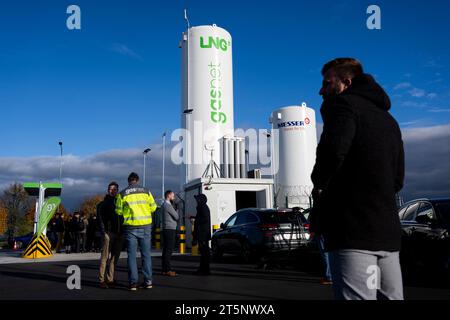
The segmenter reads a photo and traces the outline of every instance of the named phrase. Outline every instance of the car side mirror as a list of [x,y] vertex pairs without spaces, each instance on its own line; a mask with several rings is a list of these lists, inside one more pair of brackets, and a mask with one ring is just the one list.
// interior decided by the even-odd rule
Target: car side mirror
[[220,229],[226,229],[226,225],[223,223],[220,224]]

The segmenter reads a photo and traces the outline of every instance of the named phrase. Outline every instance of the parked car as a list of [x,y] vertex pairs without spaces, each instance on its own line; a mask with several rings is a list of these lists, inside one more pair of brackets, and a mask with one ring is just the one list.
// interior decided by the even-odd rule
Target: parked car
[[309,225],[305,217],[298,210],[288,209],[263,209],[249,208],[240,210],[234,214],[224,223],[220,224],[220,229],[213,234],[212,239],[212,251],[215,258],[221,257],[224,253],[240,255],[246,261],[256,258],[294,253],[299,249],[307,246],[309,239],[309,235],[308,231]]
[[419,199],[408,202],[399,209],[399,216],[401,221],[402,231],[402,241],[401,260],[405,276],[410,277],[424,276],[429,279],[436,278],[446,281],[450,281],[450,197],[445,199]]
[[22,236],[14,237],[12,243],[10,244],[12,248],[14,246],[14,242],[16,242],[18,250],[19,249],[21,249],[26,248],[31,241],[32,238],[34,234],[33,232],[27,234]]

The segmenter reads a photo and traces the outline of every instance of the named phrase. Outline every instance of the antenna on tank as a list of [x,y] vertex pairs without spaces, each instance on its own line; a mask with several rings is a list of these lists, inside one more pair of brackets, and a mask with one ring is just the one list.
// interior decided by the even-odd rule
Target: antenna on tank
[[190,24],[188,16],[187,9],[184,9],[184,18],[187,24],[187,28],[189,29],[190,28]]
[[202,175],[202,177],[206,178],[210,178],[210,181],[215,176],[219,178],[221,178],[222,177],[220,168],[218,166],[214,160],[214,146],[209,146],[205,144],[204,149],[210,152],[210,161]]

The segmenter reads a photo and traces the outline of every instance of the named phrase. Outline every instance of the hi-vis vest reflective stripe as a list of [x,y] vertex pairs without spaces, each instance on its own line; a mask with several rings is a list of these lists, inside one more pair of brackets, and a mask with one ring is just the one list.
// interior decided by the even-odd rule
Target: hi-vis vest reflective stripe
[[147,189],[137,186],[129,186],[117,195],[116,208],[116,213],[123,216],[125,226],[142,226],[152,224],[152,214],[156,209],[157,206],[151,193]]

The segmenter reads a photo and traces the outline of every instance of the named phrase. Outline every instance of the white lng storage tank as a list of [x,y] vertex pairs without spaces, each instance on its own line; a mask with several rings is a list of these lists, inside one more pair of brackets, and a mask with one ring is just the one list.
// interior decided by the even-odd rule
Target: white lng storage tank
[[182,166],[181,185],[201,177],[205,170],[211,158],[211,149],[213,149],[213,158],[217,165],[221,166],[220,145],[219,139],[226,135],[234,135],[233,97],[232,37],[226,30],[215,25],[189,27],[183,34],[180,45],[182,52],[182,100],[181,104],[182,120],[182,127],[190,133],[190,139],[184,139],[183,156],[189,164]]
[[[310,206],[310,197],[312,189],[311,175],[315,162],[317,139],[315,112],[312,108],[307,107],[304,102],[301,106],[290,106],[281,108],[273,111],[270,120],[272,124],[272,137],[271,141],[275,141],[272,146],[273,153],[275,186],[274,190],[276,197],[276,206],[283,207],[287,206],[291,207],[298,206],[305,208]],[[278,132],[278,143],[276,143],[276,132]]]

